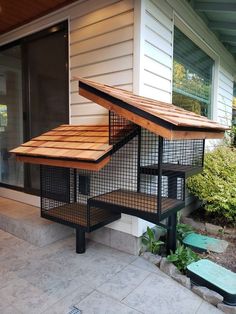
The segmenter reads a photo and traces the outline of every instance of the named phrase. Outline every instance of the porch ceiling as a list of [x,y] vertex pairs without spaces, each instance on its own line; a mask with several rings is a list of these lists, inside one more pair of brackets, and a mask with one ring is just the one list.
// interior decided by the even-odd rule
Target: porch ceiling
[[0,34],[5,33],[40,17],[58,9],[71,3],[77,0],[33,0],[35,1],[29,0],[10,0],[4,0],[0,2]]
[[236,0],[187,0],[191,4],[194,9],[203,19],[207,24],[210,29],[214,32],[219,39],[233,56],[236,60]]

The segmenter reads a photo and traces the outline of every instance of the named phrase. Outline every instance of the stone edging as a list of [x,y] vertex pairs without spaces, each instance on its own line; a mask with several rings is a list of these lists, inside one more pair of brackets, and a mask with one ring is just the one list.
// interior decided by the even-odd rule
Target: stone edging
[[220,310],[228,314],[236,314],[236,306],[229,306],[223,303],[223,298],[221,295],[214,291],[202,286],[197,286],[192,284],[189,278],[181,273],[173,263],[168,262],[166,258],[158,255],[155,255],[149,252],[144,252],[141,256],[145,259],[157,266],[162,271],[176,281],[185,287],[198,295],[206,301],[215,306]]
[[221,234],[225,236],[223,237],[229,238],[236,239],[236,229],[234,228],[225,228],[221,226],[212,224],[210,223],[205,223],[196,221],[193,219],[189,217],[181,217],[181,222],[189,225],[195,229],[201,231],[209,233],[214,235],[218,235],[219,236]]

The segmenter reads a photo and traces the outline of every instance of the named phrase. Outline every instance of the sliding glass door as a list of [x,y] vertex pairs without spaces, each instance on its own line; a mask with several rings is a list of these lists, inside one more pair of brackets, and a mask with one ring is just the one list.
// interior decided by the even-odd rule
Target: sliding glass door
[[23,166],[15,160],[13,155],[9,154],[9,150],[21,144],[23,140],[23,125],[22,92],[22,64],[21,47],[17,45],[0,52],[0,182],[5,184],[19,187],[23,187],[24,180],[23,179]]
[[30,36],[19,41],[16,45],[9,48],[0,50],[0,184],[21,188],[26,192],[37,193],[39,189],[39,166],[23,165],[15,161],[14,157],[9,152],[9,150],[16,147],[23,142],[39,135],[61,124],[69,122],[68,85],[68,71],[67,66],[68,58],[67,23],[60,23],[60,24]]
[[[68,123],[69,117],[68,92],[67,51],[67,36],[64,24],[50,29],[44,36],[39,36],[27,42],[24,47],[26,58],[26,89],[28,92],[25,99],[26,107],[25,109],[27,118],[26,132],[28,140],[35,137],[63,123]],[[32,191],[39,190],[39,166],[30,165],[26,167],[25,178],[25,188]]]

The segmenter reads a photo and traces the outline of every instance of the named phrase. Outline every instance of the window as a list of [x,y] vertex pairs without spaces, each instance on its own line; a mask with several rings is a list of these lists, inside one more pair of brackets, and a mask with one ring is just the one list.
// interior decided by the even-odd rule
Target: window
[[173,98],[172,102],[176,105],[190,111],[206,116],[211,117],[211,101],[212,79],[213,66],[214,62],[210,57],[195,44],[176,27],[175,26],[174,35],[174,53],[173,76]]
[[236,82],[234,82],[233,93],[233,101],[232,105],[233,109],[232,114],[232,123],[235,127],[236,125]]

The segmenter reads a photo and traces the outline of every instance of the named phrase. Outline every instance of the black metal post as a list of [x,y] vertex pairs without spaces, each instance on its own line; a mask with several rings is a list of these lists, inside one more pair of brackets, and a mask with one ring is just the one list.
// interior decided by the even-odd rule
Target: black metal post
[[204,166],[204,162],[205,148],[205,138],[203,141],[203,145],[202,158],[202,168]]
[[109,145],[110,145],[114,144],[112,142],[112,136],[111,131],[112,133],[111,126],[111,112],[109,109]]
[[162,171],[163,153],[163,137],[159,136],[158,139],[158,187],[157,204],[157,208],[159,219],[160,222],[162,211]]
[[170,250],[174,251],[176,250],[177,238],[177,233],[176,229],[177,221],[177,213],[172,213],[168,218],[168,223],[167,240],[167,254],[171,253],[170,252]]
[[85,231],[80,228],[76,228],[76,253],[80,254],[84,253],[86,249],[85,240]]
[[141,129],[139,126],[138,133],[138,148],[137,165],[137,192],[140,192],[140,187],[141,177],[141,173],[140,169],[141,163],[140,165],[141,161]]

